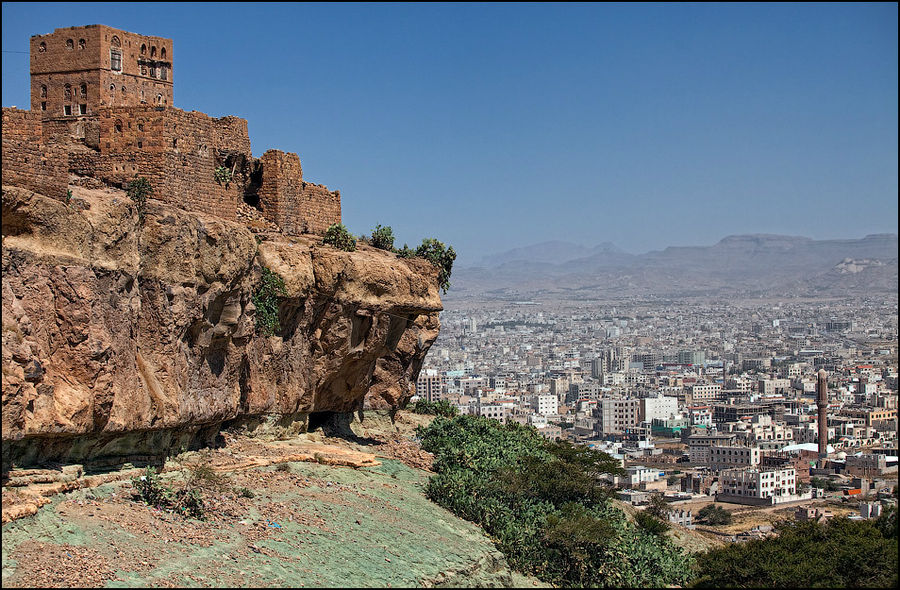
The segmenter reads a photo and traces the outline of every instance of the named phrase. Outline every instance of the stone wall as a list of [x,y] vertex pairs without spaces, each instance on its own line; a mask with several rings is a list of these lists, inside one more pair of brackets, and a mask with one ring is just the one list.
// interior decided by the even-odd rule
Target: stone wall
[[236,161],[249,159],[251,154],[246,120],[235,117],[213,118],[195,111],[188,112],[177,109],[137,106],[130,107],[100,108],[98,115],[98,151],[71,151],[68,160],[70,169],[76,174],[98,178],[110,184],[124,186],[137,175],[147,177],[153,188],[152,197],[190,211],[202,212],[231,220],[236,219],[237,205],[243,195],[240,183],[219,184],[214,177],[216,166],[234,167]]
[[22,187],[58,199],[65,199],[68,182],[65,152],[58,147],[43,145],[43,134],[40,114],[13,108],[2,108],[2,184]]
[[267,150],[260,160],[262,168],[262,181],[258,191],[260,206],[266,218],[275,223],[286,233],[295,235],[305,233],[323,234],[330,224],[341,223],[340,192],[330,191],[325,186],[304,182],[302,178],[302,167],[298,156],[293,153],[286,153],[279,150]]

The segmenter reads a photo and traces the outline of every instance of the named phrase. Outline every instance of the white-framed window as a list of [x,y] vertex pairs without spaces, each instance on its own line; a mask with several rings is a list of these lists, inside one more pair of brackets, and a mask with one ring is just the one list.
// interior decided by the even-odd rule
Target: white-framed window
[[110,51],[110,66],[113,71],[122,71],[122,54],[120,50],[112,49]]

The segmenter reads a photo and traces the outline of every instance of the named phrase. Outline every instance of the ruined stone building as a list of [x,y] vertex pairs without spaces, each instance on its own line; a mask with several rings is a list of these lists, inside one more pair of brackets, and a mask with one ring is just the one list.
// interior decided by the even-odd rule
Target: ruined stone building
[[213,118],[196,111],[185,111],[174,107],[173,40],[136,34],[101,25],[61,28],[49,34],[32,36],[30,44],[31,111],[3,107],[2,184],[22,187],[64,200],[70,182],[83,183],[89,179],[122,188],[136,176],[147,177],[153,188],[152,198],[187,210],[235,220],[240,203],[247,203],[287,234],[323,233],[328,226],[341,221],[340,193],[304,180],[298,155],[270,149],[257,159],[252,156],[246,120],[236,117]]

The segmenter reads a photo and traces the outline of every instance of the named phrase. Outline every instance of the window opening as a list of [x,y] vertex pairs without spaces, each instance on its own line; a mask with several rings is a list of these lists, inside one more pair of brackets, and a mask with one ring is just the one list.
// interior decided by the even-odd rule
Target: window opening
[[41,102],[41,109],[42,111],[46,111],[46,102]]
[[84,115],[87,113],[87,105],[85,104],[80,104],[79,107],[79,114]]
[[72,99],[72,95],[71,86],[67,83],[64,87],[64,96],[67,101]]
[[160,55],[161,59],[165,59],[166,57],[166,50],[163,46],[163,48],[161,48]]
[[39,45],[39,48],[38,50],[41,54],[42,53],[46,51],[46,44],[45,42],[41,42]]
[[72,39],[68,39],[66,42],[66,49],[68,50],[72,50],[74,47],[74,43]]
[[64,115],[69,116],[73,115],[72,114],[72,112],[71,105],[65,105],[64,108]]
[[41,98],[46,98],[47,96],[47,87],[46,85],[42,85],[41,87],[40,94]]
[[110,50],[110,59],[111,69],[115,71],[121,71],[122,55],[121,51],[117,50]]
[[84,50],[86,45],[86,43],[85,39],[79,39],[79,43],[78,41],[80,51],[81,50]]
[[85,84],[81,84],[80,89],[80,94],[82,98],[85,98],[87,93],[87,85]]
[[142,55],[146,54],[146,44],[142,44],[140,48],[140,54]]
[[121,43],[118,37],[117,36],[113,36],[110,43],[112,47],[121,47]]
[[155,46],[151,46],[151,52],[150,54],[151,58],[156,57],[157,50]]

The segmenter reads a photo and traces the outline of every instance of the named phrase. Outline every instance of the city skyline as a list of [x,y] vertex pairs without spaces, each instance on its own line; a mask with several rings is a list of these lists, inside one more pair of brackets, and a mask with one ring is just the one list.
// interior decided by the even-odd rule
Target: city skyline
[[53,5],[36,12],[33,5],[3,4],[3,106],[28,105],[28,37],[61,27],[96,23],[174,39],[175,106],[216,116],[234,114],[248,119],[254,150],[273,145],[300,155],[307,178],[342,191],[345,223],[353,233],[369,233],[376,224],[391,225],[400,244],[434,236],[456,248],[462,265],[485,255],[552,239],[589,245],[608,241],[633,254],[677,246],[713,244],[728,235],[757,233],[806,236],[815,239],[847,239],[897,231],[897,5],[580,5],[576,6],[254,5],[253,13],[236,19],[231,11],[212,11],[205,5],[160,5],[151,14],[136,5]]

